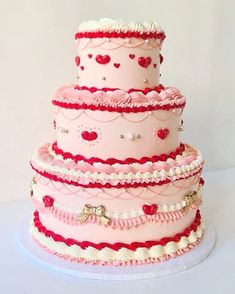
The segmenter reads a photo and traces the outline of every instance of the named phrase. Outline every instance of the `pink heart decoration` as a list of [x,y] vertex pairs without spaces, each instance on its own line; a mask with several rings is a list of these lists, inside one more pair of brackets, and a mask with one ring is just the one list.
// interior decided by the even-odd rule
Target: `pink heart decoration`
[[110,56],[108,55],[97,55],[95,59],[96,59],[97,63],[102,64],[107,64],[110,60]]
[[138,64],[143,67],[146,68],[149,66],[152,60],[151,57],[139,57],[138,60]]
[[157,204],[144,204],[142,207],[143,212],[148,215],[154,215],[156,212],[158,208]]
[[118,67],[119,69],[120,63],[114,63],[114,65],[117,69]]
[[78,67],[80,64],[80,57],[78,56],[75,57],[75,62]]
[[88,57],[91,59],[93,55],[92,54],[88,54]]
[[135,54],[129,54],[129,58],[132,59],[136,58],[135,57]]
[[92,131],[92,132],[87,131],[83,131],[81,134],[81,135],[83,139],[88,141],[92,141],[96,139],[97,139],[98,136],[96,132]]
[[166,129],[159,129],[157,132],[157,136],[162,140],[163,140],[167,137],[169,133],[169,129],[165,128]]
[[47,207],[52,207],[54,203],[54,198],[50,197],[52,196],[46,195],[45,195],[42,200],[43,200],[44,206]]

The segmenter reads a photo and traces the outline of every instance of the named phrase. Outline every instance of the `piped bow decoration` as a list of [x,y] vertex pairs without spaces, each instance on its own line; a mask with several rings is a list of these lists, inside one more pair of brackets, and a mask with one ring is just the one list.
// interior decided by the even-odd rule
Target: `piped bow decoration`
[[189,210],[190,206],[193,206],[198,207],[201,203],[201,197],[199,195],[198,191],[194,191],[192,192],[188,192],[190,193],[186,194],[185,201],[186,201],[186,205],[184,209],[185,213],[186,212]]
[[103,205],[97,206],[92,206],[88,204],[86,204],[83,209],[82,213],[79,214],[77,218],[80,223],[83,223],[87,221],[89,217],[89,216],[93,215],[97,216],[102,224],[107,225],[109,224],[110,220],[105,214],[105,208]]

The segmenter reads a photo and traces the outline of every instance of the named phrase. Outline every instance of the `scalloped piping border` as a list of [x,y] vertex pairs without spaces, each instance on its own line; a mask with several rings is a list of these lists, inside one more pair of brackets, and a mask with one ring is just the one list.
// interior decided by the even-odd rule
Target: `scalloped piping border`
[[74,155],[69,152],[65,152],[61,149],[58,147],[57,142],[54,142],[51,146],[51,150],[57,155],[59,155],[63,157],[63,159],[70,159],[77,163],[79,161],[83,161],[89,163],[89,164],[100,163],[112,165],[117,163],[120,164],[129,164],[136,163],[143,164],[147,162],[151,162],[154,163],[160,161],[167,161],[167,159],[172,158],[170,159],[175,159],[177,155],[182,155],[182,154],[185,150],[185,144],[181,143],[179,147],[174,151],[173,151],[168,154],[155,155],[151,157],[143,157],[139,159],[133,158],[127,158],[123,160],[121,160],[114,158],[109,158],[105,160],[102,159],[97,157],[93,157],[87,158],[84,156],[79,154],[75,155]]
[[56,250],[51,250],[45,246],[43,245],[33,236],[34,241],[44,250],[49,253],[65,260],[76,263],[89,264],[93,265],[114,266],[134,266],[152,263],[154,263],[166,261],[172,258],[175,258],[190,251],[197,246],[200,242],[202,238],[198,238],[196,242],[188,244],[188,246],[184,248],[180,249],[178,249],[175,253],[167,254],[157,258],[157,257],[146,258],[141,260],[137,260],[121,261],[114,259],[110,261],[85,259],[86,258],[72,257],[73,256],[58,253]]
[[[36,181],[52,190],[60,191],[66,196],[71,195],[76,195],[78,198],[87,199],[87,200],[95,198],[103,200],[119,199],[124,201],[127,200],[131,200],[137,198],[144,200],[147,202],[151,201],[158,196],[169,197],[173,195],[178,191],[183,190],[187,190],[188,186],[199,184],[204,185],[204,179],[200,178],[200,174],[197,174],[189,180],[190,179],[186,179],[187,185],[177,185],[178,183],[173,181],[167,184],[165,188],[163,187],[159,188],[158,186],[152,187],[153,186],[142,188],[138,194],[133,193],[128,189],[121,189],[118,193],[112,194],[108,188],[108,190],[103,188],[97,189],[95,193],[91,193],[93,192],[89,191],[94,189],[86,189],[78,187],[72,187],[64,183],[55,182],[36,173],[35,177]],[[176,189],[170,193],[171,194],[166,193],[168,189],[173,186]],[[144,197],[143,195],[146,190],[151,196]],[[86,196],[85,197],[84,192],[86,192]]]
[[51,180],[70,185],[79,186],[85,188],[130,188],[145,187],[149,186],[162,185],[175,181],[182,179],[186,179],[195,175],[201,173],[202,167],[202,165],[193,172],[189,173],[189,172],[185,173],[182,175],[177,175],[170,179],[169,178],[157,181],[141,181],[137,182],[111,183],[89,182],[86,184],[71,180],[66,178],[62,178],[61,175],[57,175],[35,168],[31,162],[31,166],[34,171],[40,175],[47,178]]
[[140,38],[145,40],[146,39],[151,38],[155,39],[159,39],[162,41],[166,38],[165,33],[162,31],[158,32],[158,31],[153,32],[135,31],[130,30],[128,31],[116,31],[112,29],[111,31],[89,31],[79,32],[75,34],[75,39],[88,38]]
[[96,262],[101,261],[105,263],[118,261],[118,264],[129,263],[133,260],[137,260],[138,262],[143,263],[147,260],[155,262],[160,258],[162,259],[165,256],[174,256],[178,251],[183,252],[189,246],[199,241],[203,234],[203,229],[204,227],[201,223],[200,214],[197,210],[197,214],[195,220],[190,227],[180,234],[176,234],[174,238],[163,238],[159,241],[134,242],[130,244],[118,243],[113,244],[105,243],[94,244],[87,241],[82,242],[78,242],[72,239],[65,239],[42,226],[39,219],[30,226],[30,231],[33,237],[43,246],[61,255],[69,256],[74,259]]
[[90,87],[71,85],[73,86],[65,86],[58,89],[51,100],[53,104],[60,107],[70,109],[85,109],[105,111],[116,112],[120,113],[121,112],[131,113],[142,112],[157,110],[164,110],[168,111],[172,109],[184,108],[186,101],[186,99],[179,90],[173,87],[165,87],[161,85],[154,88],[147,88],[143,90],[135,89],[131,89],[127,91],[121,90],[117,88],[104,88],[100,89],[95,87]]
[[[89,171],[82,172],[80,168],[74,169],[77,167],[68,168],[65,166],[57,165],[53,164],[54,158],[50,159],[48,156],[49,154],[49,149],[50,145],[47,144],[40,148],[44,148],[44,153],[40,154],[40,149],[34,153],[31,162],[32,167],[38,172],[41,173],[50,174],[58,178],[62,178],[67,181],[68,179],[71,183],[76,182],[80,185],[86,185],[91,183],[105,185],[105,184],[118,185],[118,184],[149,183],[153,182],[156,183],[169,179],[170,181],[182,178],[189,176],[193,173],[200,171],[203,165],[203,160],[200,151],[191,147],[192,151],[196,152],[196,158],[191,158],[193,155],[187,157],[180,160],[178,164],[174,164],[174,166],[167,169],[161,169],[159,172],[156,168],[151,171],[147,171],[141,172],[131,171],[127,173],[123,172],[110,172],[112,173],[99,172],[99,169],[93,172]],[[44,160],[48,157],[49,159],[49,163]]]
[[162,110],[166,110],[168,111],[172,109],[180,108],[184,108],[186,103],[178,104],[167,104],[160,106],[161,105],[151,106],[151,105],[144,107],[146,106],[134,107],[116,107],[100,105],[89,104],[81,103],[83,104],[68,102],[63,102],[56,100],[52,100],[52,104],[59,107],[69,109],[78,109],[76,110],[83,109],[87,110],[86,109],[95,111],[96,110],[103,111],[116,112],[121,113],[119,112],[131,113],[144,112],[149,111]]
[[143,242],[121,243],[123,242],[110,243],[106,242],[96,243],[88,241],[78,241],[74,239],[68,238],[64,238],[64,237],[49,230],[41,223],[38,210],[34,211],[34,217],[33,222],[34,226],[39,232],[44,234],[48,237],[50,237],[55,241],[64,243],[69,246],[73,246],[74,245],[78,247],[83,250],[90,248],[93,248],[99,251],[107,248],[112,250],[117,251],[124,249],[127,249],[131,251],[135,251],[141,248],[145,248],[150,249],[155,246],[165,246],[169,243],[174,242],[178,242],[184,237],[188,238],[191,233],[196,231],[201,224],[201,217],[199,209],[196,212],[194,221],[192,222],[190,226],[186,228],[183,232],[177,234],[173,237],[165,237],[158,240],[150,240]]

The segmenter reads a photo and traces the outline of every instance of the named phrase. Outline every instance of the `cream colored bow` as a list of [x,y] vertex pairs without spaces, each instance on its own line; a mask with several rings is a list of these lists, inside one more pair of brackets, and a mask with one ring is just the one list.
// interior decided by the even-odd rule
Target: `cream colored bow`
[[88,204],[86,204],[83,209],[82,213],[78,215],[77,219],[82,223],[86,222],[89,216],[91,215],[95,215],[98,217],[102,224],[106,225],[109,224],[110,219],[105,215],[105,207],[102,205],[96,207]]
[[184,212],[187,212],[192,204],[193,205],[199,206],[201,203],[201,197],[199,196],[198,191],[195,191],[187,193],[185,197],[186,205],[184,208]]

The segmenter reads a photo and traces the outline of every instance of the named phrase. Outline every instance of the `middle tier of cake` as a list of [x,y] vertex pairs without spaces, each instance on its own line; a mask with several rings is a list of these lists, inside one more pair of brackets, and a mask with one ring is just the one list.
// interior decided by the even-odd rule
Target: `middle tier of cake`
[[57,143],[55,147],[57,152],[73,156],[79,154],[86,158],[99,158],[103,160],[114,158],[118,159],[122,161],[128,158],[140,159],[144,157],[150,157],[157,155],[168,154],[172,152],[179,152],[180,144],[180,133],[183,129],[181,116],[185,103],[185,99],[177,89],[173,88],[160,86],[155,89],[146,89],[143,91],[136,91],[128,92],[112,89],[105,90],[91,89],[85,89],[74,86],[59,89],[53,99],[56,113],[54,123],[56,130]]

